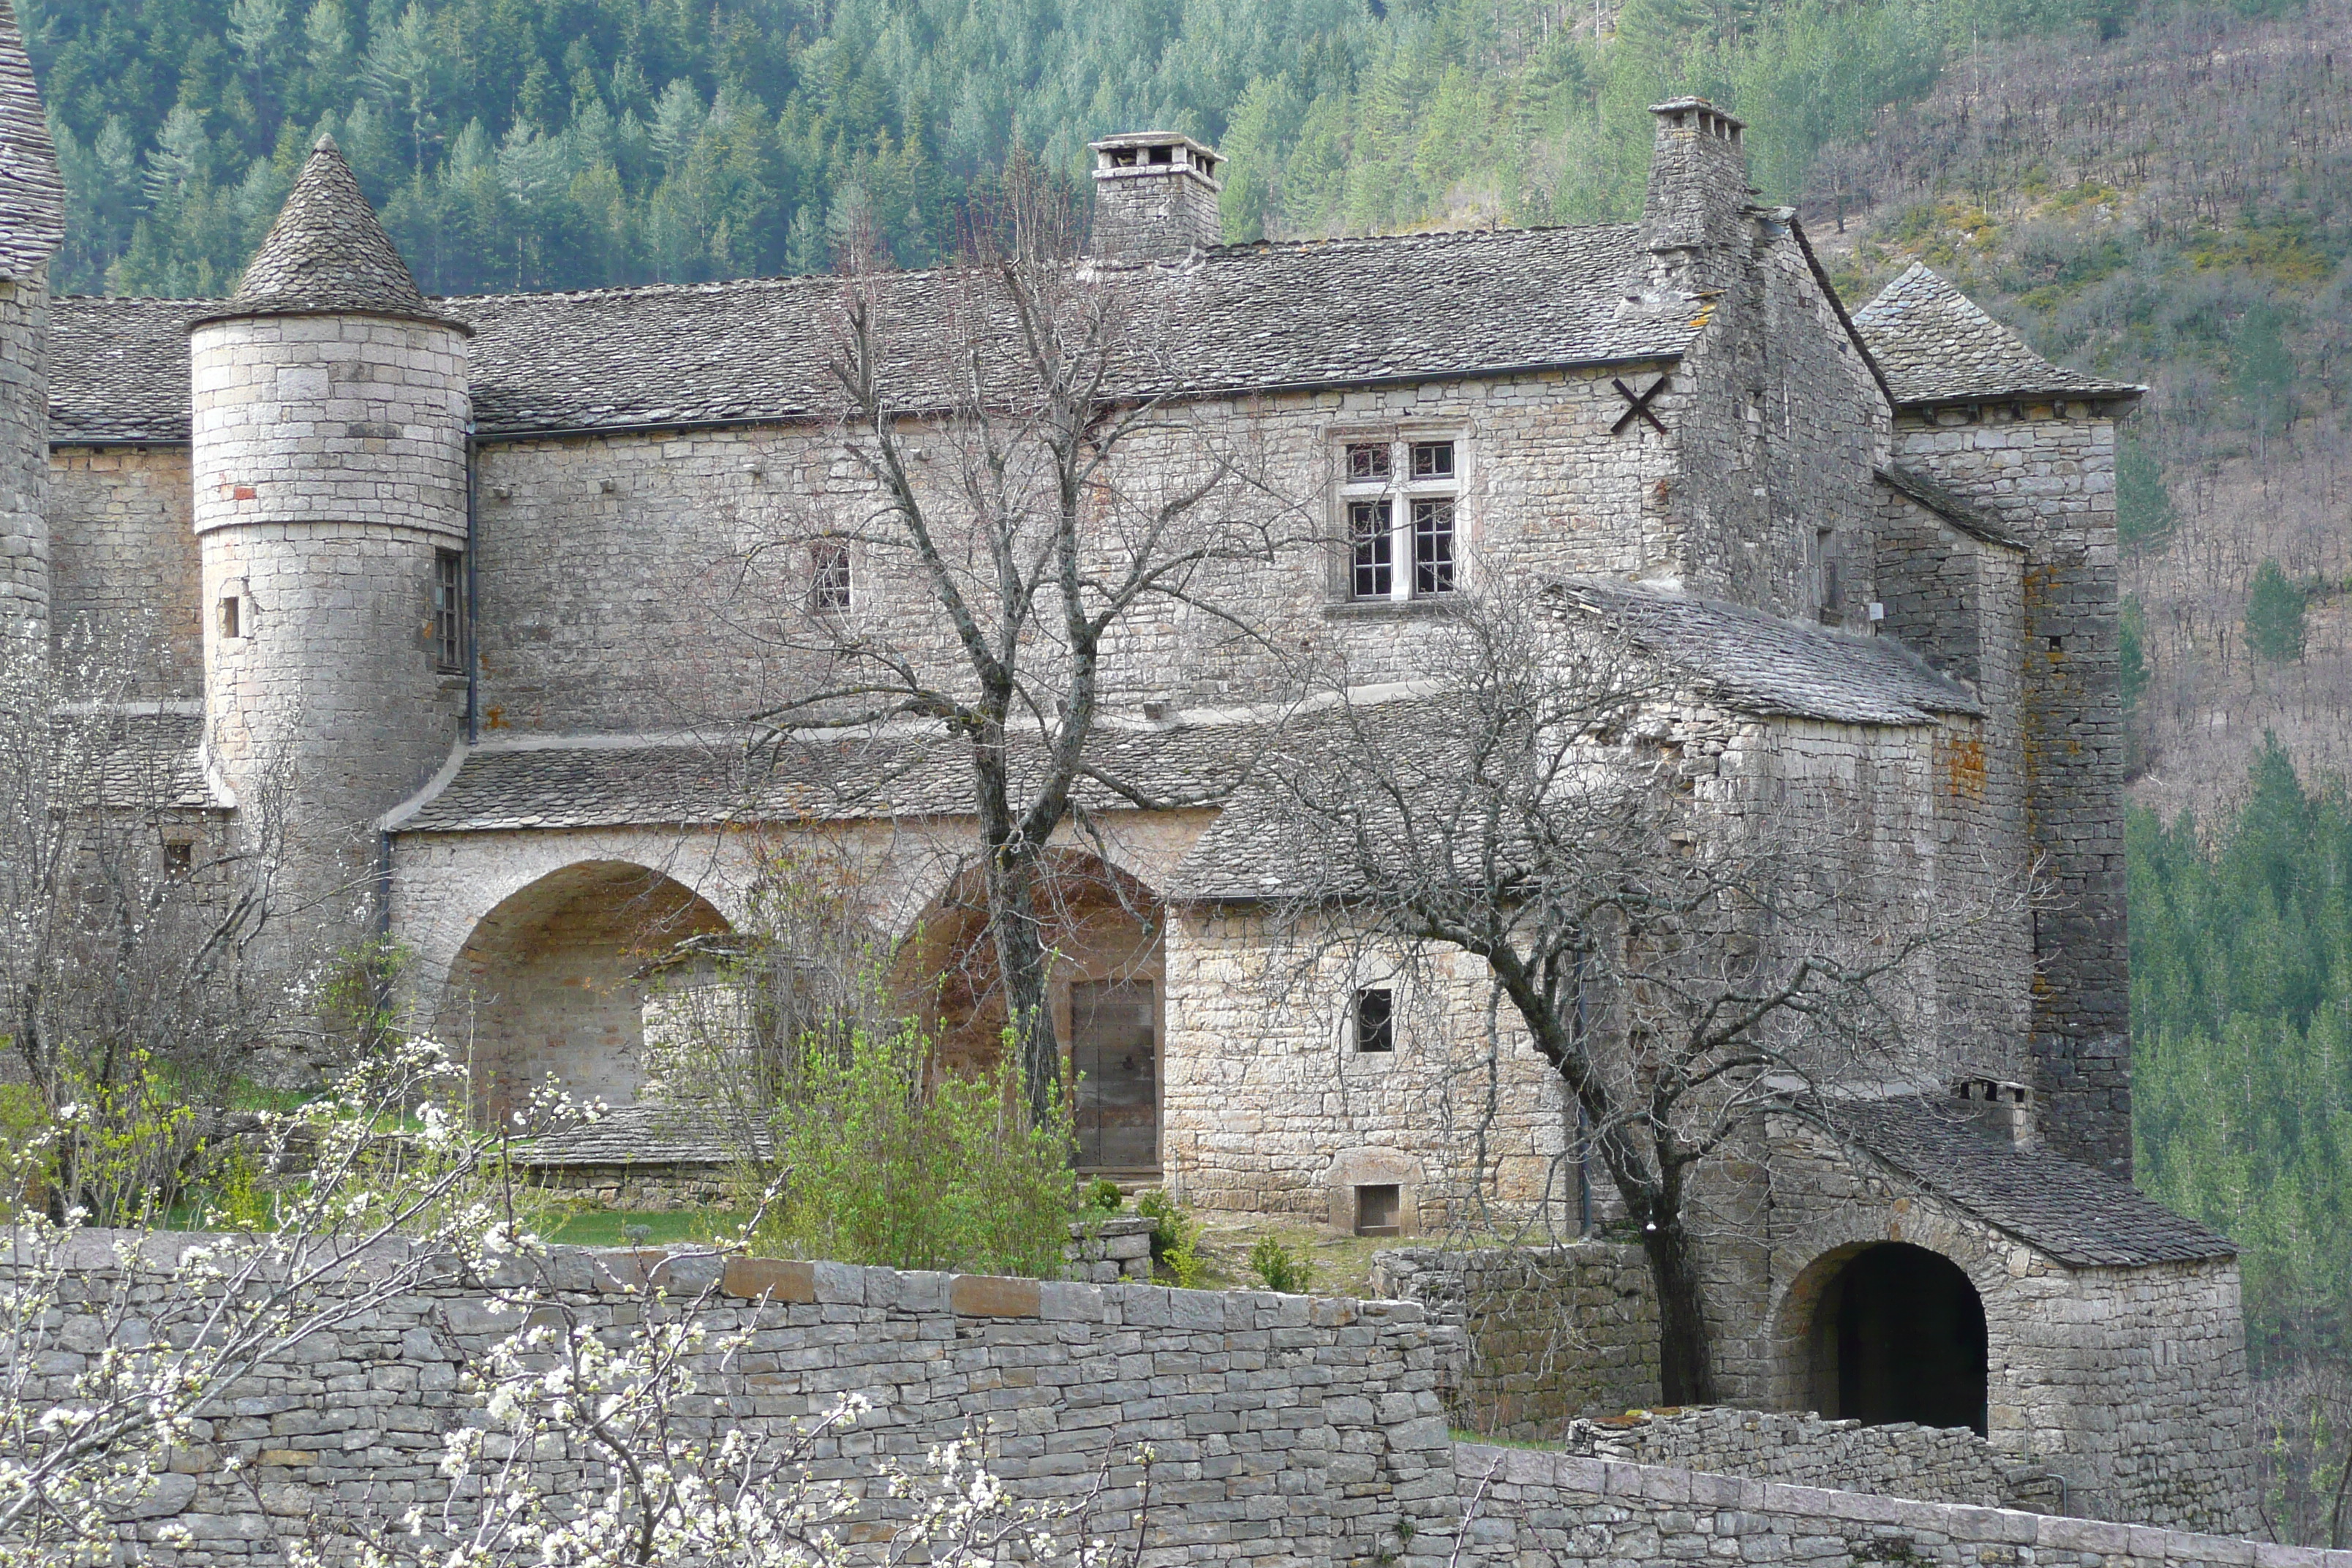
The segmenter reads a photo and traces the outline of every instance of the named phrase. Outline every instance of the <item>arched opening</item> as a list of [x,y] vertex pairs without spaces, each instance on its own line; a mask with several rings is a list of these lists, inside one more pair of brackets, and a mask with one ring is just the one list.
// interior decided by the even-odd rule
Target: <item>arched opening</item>
[[477,1108],[490,1118],[502,1118],[550,1076],[572,1096],[618,1105],[635,1102],[646,1079],[643,1053],[647,964],[688,937],[725,932],[730,925],[710,903],[671,878],[625,862],[594,861],[567,867],[509,896],[479,921],[454,963],[440,1020],[445,1038],[469,1055]]
[[1937,1427],[1969,1427],[1981,1436],[1987,1433],[1988,1340],[1982,1300],[1964,1271],[1939,1254],[1908,1244],[1888,1243],[1866,1247],[1848,1258],[1823,1288],[1815,1310],[1811,1336],[1812,1404],[1824,1415],[1877,1425],[1906,1421]]
[[[1044,942],[1051,956],[1049,1003],[1066,1071],[1077,1081],[1073,1101],[1080,1170],[1141,1178],[1160,1172],[1161,1051],[1164,1026],[1163,906],[1145,885],[1090,855],[1065,850],[1055,854],[1040,900]],[[950,1058],[980,1065],[997,1059],[1007,1016],[980,881],[975,873],[960,879],[918,926],[900,953],[895,977],[907,994],[918,995]]]

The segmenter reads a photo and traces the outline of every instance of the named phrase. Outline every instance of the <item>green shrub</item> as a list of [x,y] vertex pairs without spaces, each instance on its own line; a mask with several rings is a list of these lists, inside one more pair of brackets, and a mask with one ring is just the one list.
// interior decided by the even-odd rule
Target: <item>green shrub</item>
[[1117,1183],[1108,1178],[1098,1178],[1087,1184],[1082,1201],[1082,1207],[1107,1213],[1116,1213],[1123,1205],[1124,1198]]
[[1295,1294],[1304,1293],[1311,1288],[1314,1271],[1303,1254],[1296,1252],[1273,1236],[1260,1237],[1253,1247],[1249,1258],[1250,1268],[1268,1290]]
[[1205,1276],[1206,1263],[1198,1255],[1197,1245],[1202,1227],[1185,1208],[1162,1189],[1151,1189],[1139,1194],[1136,1205],[1139,1214],[1155,1220],[1150,1244],[1152,1259],[1180,1288],[1197,1289]]
[[772,1121],[776,1167],[786,1173],[753,1238],[770,1254],[919,1269],[958,1269],[1053,1278],[1062,1271],[1075,1192],[1070,1169],[1074,1142],[1067,1110],[1058,1100],[1045,1125],[1031,1126],[1019,1072],[1009,1058],[992,1071],[961,1071],[940,1062],[934,1042],[910,1021],[883,1029],[859,1028],[837,1045],[811,1041],[800,1051]]

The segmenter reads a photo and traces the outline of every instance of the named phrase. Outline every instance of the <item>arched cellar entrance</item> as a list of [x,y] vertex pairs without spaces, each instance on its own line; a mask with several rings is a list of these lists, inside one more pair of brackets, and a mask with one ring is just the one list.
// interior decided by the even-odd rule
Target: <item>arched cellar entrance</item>
[[634,864],[595,860],[551,873],[503,900],[477,924],[453,966],[440,1019],[444,1037],[469,1056],[477,1110],[501,1119],[550,1076],[572,1096],[618,1105],[634,1102],[646,1077],[642,1058],[646,989],[643,976],[649,963],[687,938],[728,931],[729,923],[710,903],[671,878]]
[[1963,1269],[1935,1252],[1908,1244],[1887,1243],[1866,1247],[1848,1258],[1823,1288],[1816,1308],[1811,1331],[1811,1391],[1814,1406],[1823,1415],[1876,1425],[1907,1421],[1936,1427],[1969,1427],[1981,1436],[1987,1433],[1988,1336],[1981,1298]]
[[[1164,906],[1145,885],[1090,855],[1066,850],[1055,855],[1040,901],[1044,942],[1052,957],[1048,1000],[1066,1071],[1077,1082],[1073,1103],[1081,1171],[1143,1179],[1159,1174],[1164,1024]],[[918,927],[900,952],[895,977],[907,993],[920,995],[950,1060],[992,1064],[999,1056],[1007,1014],[978,875],[961,878]]]

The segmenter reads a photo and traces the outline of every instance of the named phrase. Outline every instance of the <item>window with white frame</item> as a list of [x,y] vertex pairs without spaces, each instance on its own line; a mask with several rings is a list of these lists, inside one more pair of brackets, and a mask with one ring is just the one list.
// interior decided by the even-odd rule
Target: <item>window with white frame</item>
[[821,612],[846,612],[853,607],[852,557],[846,542],[825,540],[817,542],[812,548],[812,606]]
[[1449,595],[1458,587],[1460,543],[1457,523],[1460,469],[1457,441],[1450,437],[1346,441],[1342,453],[1341,503],[1346,531],[1348,598],[1360,602],[1398,602]]

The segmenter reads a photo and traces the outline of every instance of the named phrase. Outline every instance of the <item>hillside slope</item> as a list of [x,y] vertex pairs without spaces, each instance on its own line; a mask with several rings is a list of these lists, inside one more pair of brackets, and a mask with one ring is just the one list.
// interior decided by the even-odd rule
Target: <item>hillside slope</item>
[[[2128,428],[2118,507],[2127,537],[2124,567],[2146,679],[2130,692],[2137,752],[2134,797],[2167,815],[2235,799],[2269,731],[2311,777],[2352,776],[2352,401],[2346,307],[2352,277],[2352,4],[2318,0],[2288,17],[2181,10],[2102,45],[2054,35],[1961,57],[1923,101],[1885,113],[1869,137],[1832,147],[1817,161],[1803,205],[1807,224],[1846,295],[1859,300],[1916,258],[1943,270],[2053,358],[2150,385],[2150,395]],[[2264,600],[2273,658],[2249,647],[2248,607],[2267,561],[2278,566]],[[2302,653],[2292,652],[2296,607],[2302,607]]]

